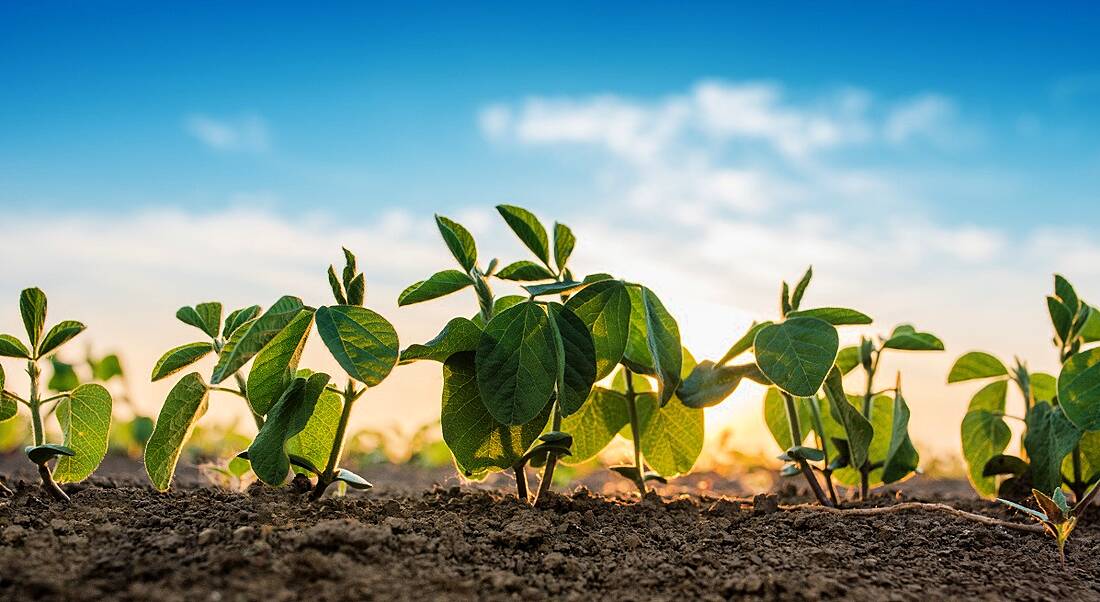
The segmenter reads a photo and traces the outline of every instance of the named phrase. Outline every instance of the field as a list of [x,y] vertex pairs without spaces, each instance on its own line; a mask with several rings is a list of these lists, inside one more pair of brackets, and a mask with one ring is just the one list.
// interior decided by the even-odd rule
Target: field
[[[1063,569],[1047,536],[982,524],[931,509],[874,516],[827,513],[787,484],[753,503],[738,482],[697,474],[710,482],[707,494],[677,494],[674,487],[640,500],[633,494],[602,496],[598,479],[554,495],[539,509],[519,502],[510,491],[489,485],[461,486],[450,471],[381,465],[368,472],[380,486],[311,504],[290,489],[274,490],[255,485],[242,494],[212,487],[193,468],[181,468],[179,486],[164,495],[151,490],[132,461],[110,456],[94,478],[70,487],[72,506],[52,501],[24,469],[14,497],[0,499],[0,598],[8,600],[174,600],[518,599],[822,599],[879,600],[976,599],[1079,600],[1100,598],[1100,533],[1090,513],[1067,548],[1068,566]],[[913,480],[900,488],[908,498],[948,502],[956,507],[1024,525],[1018,513],[976,498],[965,482]],[[888,507],[899,502],[894,489],[852,507]],[[10,455],[0,464],[5,471],[21,462]]]

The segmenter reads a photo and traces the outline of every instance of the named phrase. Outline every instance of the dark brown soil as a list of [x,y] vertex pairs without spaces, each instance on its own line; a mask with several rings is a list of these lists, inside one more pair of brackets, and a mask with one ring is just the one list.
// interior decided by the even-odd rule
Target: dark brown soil
[[[0,499],[0,600],[265,600],[387,600],[546,599],[607,600],[782,599],[931,600],[945,599],[1100,600],[1100,512],[1087,515],[1068,546],[1068,569],[1060,566],[1054,544],[1044,536],[980,524],[940,512],[917,511],[876,516],[839,516],[808,508],[776,510],[774,495],[754,505],[714,496],[606,497],[581,488],[568,495],[553,495],[545,509],[531,509],[504,491],[445,486],[413,491],[383,488],[312,504],[288,491],[252,487],[244,494],[203,487],[195,473],[185,473],[180,489],[160,495],[141,485],[131,476],[95,477],[87,484],[70,488],[71,506],[51,502],[34,484],[9,480],[16,496]],[[1024,521],[1013,513],[969,496],[952,501],[955,506],[1007,520]],[[959,484],[913,483],[935,500]],[[879,497],[869,505],[890,505],[893,497]]]

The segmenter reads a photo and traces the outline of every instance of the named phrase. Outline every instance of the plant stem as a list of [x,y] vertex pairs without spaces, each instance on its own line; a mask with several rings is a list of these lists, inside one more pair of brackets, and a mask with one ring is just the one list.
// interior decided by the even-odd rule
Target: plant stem
[[640,421],[636,403],[637,396],[633,386],[633,371],[623,366],[626,385],[626,393],[627,403],[630,419],[636,476],[635,482],[640,494],[644,497],[647,491],[640,444]]
[[[863,399],[863,414],[865,419],[870,422],[872,418],[873,402],[873,384],[874,378],[881,356],[881,350],[874,353],[874,357],[870,368],[867,372],[867,380],[865,392]],[[869,458],[863,465],[859,467],[861,477],[860,490],[860,500],[866,500],[869,495],[869,474],[871,470]]]
[[826,483],[826,489],[830,498],[834,505],[839,504],[837,494],[831,478],[832,471],[829,467],[830,461],[828,443],[823,434],[824,430],[818,398],[808,398],[808,404],[811,409],[814,422],[814,431],[824,456],[823,461],[823,467],[821,471]]
[[[795,459],[815,496],[821,505],[828,507],[834,506],[831,501],[826,497],[807,460],[801,456]],[[784,391],[782,395],[785,403],[792,442],[793,446],[801,445],[803,438],[797,414],[797,410],[793,397]]]
[[[29,360],[27,371],[30,381],[30,392],[28,403],[31,412],[34,443],[36,447],[45,444],[44,426],[40,412],[40,408],[43,403],[40,398],[39,383],[41,372],[35,360]],[[42,488],[59,501],[68,502],[70,497],[62,491],[53,478],[47,462],[38,464],[38,471],[42,481]]]
[[515,474],[516,481],[517,495],[520,500],[524,502],[527,502],[529,498],[526,475],[524,468],[524,463],[521,461],[513,466],[513,470]]
[[[558,454],[552,452],[548,452],[542,478],[536,495],[534,504],[537,506],[545,493],[548,492],[552,484],[553,476],[558,458]],[[555,398],[553,410],[553,418],[552,431],[560,431],[561,427],[562,417],[560,406]]]
[[334,480],[335,471],[343,451],[343,443],[353,404],[365,390],[356,391],[353,383],[350,379],[343,393],[344,400],[342,412],[340,417],[327,464],[322,474],[318,476],[317,483],[311,496],[313,500],[319,499]]

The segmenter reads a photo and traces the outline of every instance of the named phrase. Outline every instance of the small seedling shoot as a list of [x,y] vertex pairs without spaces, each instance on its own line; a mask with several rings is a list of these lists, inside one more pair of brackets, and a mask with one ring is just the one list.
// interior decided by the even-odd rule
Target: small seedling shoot
[[[49,359],[65,344],[85,330],[85,324],[71,320],[61,321],[46,332],[47,297],[39,288],[29,288],[21,292],[19,306],[28,339],[25,343],[12,335],[0,335],[0,356],[25,360],[30,388],[26,397],[4,390],[0,400],[0,421],[15,417],[19,405],[25,406],[30,412],[33,444],[25,448],[26,455],[37,467],[44,489],[55,499],[66,502],[70,499],[58,484],[84,481],[98,466],[107,452],[112,412],[112,396],[106,388],[96,383],[81,384],[56,366],[66,366],[57,362],[51,379],[52,395],[44,382],[41,361]],[[64,438],[61,444],[47,442],[44,418],[55,415]],[[4,389],[5,375],[0,367],[0,389]],[[51,469],[50,462],[56,458],[56,465]]]
[[1037,510],[1009,500],[998,498],[998,501],[1012,508],[1022,511],[1040,523],[1048,534],[1055,539],[1058,548],[1060,561],[1064,568],[1066,562],[1065,545],[1077,524],[1080,517],[1083,512],[1095,497],[1098,490],[1097,484],[1093,484],[1072,508],[1069,504],[1061,487],[1055,489],[1052,495],[1048,495],[1038,490],[1032,490],[1032,496],[1039,509]]

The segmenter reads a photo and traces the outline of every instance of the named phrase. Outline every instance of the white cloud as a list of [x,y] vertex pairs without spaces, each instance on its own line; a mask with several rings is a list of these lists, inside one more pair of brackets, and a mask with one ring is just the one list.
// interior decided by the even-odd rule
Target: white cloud
[[255,115],[248,115],[233,119],[219,119],[201,114],[187,116],[184,124],[186,131],[209,148],[220,151],[259,152],[268,151],[270,144],[270,136],[268,127],[264,119]]

